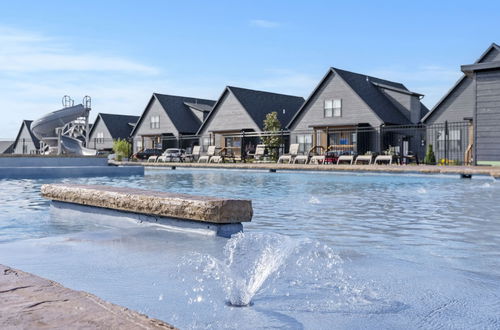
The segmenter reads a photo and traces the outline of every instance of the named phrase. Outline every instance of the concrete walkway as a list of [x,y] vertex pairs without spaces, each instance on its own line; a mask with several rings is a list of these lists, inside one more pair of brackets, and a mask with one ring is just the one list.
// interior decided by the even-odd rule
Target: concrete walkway
[[276,170],[298,170],[321,171],[358,172],[371,172],[394,173],[415,173],[428,174],[485,175],[500,178],[500,167],[488,166],[443,166],[421,165],[327,165],[293,164],[259,163],[225,163],[219,164],[209,163],[164,163],[132,162],[121,162],[120,165],[136,165],[138,164],[151,167],[166,167],[171,168],[171,166],[189,168],[220,168],[243,169]]
[[2,265],[0,265],[0,329],[7,329],[149,329],[175,329],[174,327],[162,321],[148,317],[120,306],[109,303],[89,293],[68,289],[55,282]]

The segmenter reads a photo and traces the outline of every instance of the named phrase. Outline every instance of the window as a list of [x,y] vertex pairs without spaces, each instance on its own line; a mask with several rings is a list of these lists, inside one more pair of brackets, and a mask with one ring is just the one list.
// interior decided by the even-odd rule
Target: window
[[150,123],[150,128],[160,128],[160,117],[158,116],[152,116],[150,120],[151,120]]
[[324,117],[341,117],[342,113],[342,104],[341,99],[332,99],[328,100],[324,100]]
[[104,143],[104,133],[102,132],[98,132],[96,136],[96,143]]
[[300,135],[297,135],[296,138],[296,143],[300,144],[299,145],[299,153],[308,153],[309,151],[312,147],[312,135],[308,134],[304,134]]
[[136,142],[136,149],[137,151],[141,151],[143,147],[142,140],[140,140]]

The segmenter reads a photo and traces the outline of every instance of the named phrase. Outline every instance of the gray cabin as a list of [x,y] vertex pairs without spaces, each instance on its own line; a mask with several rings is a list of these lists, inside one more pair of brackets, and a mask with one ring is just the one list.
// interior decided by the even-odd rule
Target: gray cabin
[[[465,163],[471,163],[472,158],[476,164],[500,165],[500,46],[493,42],[474,64],[464,65],[460,68],[464,74],[460,78],[445,96],[437,103],[429,114],[424,117],[423,121],[428,125],[442,125],[446,122],[447,128],[446,132],[447,138],[442,138],[445,134],[444,128],[440,134],[428,135],[429,142],[434,144],[434,148],[438,158],[442,157],[444,146],[452,153],[456,149],[464,155]],[[467,126],[459,126],[454,123],[467,123]],[[459,129],[453,127],[464,127]]]
[[131,134],[133,138],[133,146],[134,152],[150,148],[154,148],[165,149],[171,147],[178,147],[189,148],[194,144],[198,144],[198,139],[193,137],[212,108],[217,101],[197,98],[168,95],[154,93],[148,103]]
[[140,117],[138,116],[125,115],[113,114],[99,113],[90,131],[89,138],[89,148],[101,151],[111,151],[113,147],[113,141],[119,139],[130,139],[130,135]]
[[[200,143],[204,152],[210,145],[214,145],[218,148],[235,148],[237,153],[242,150],[253,149],[258,142],[258,139],[255,133],[260,133],[264,131],[264,121],[268,113],[277,112],[278,117],[283,129],[305,101],[302,97],[248,89],[237,87],[227,86],[222,93],[213,109],[199,129],[197,134],[200,136]],[[242,147],[242,134],[247,133],[249,137],[244,140]]]
[[32,121],[30,120],[23,120],[23,121],[12,147],[14,154],[37,154],[39,150],[40,144],[40,140],[32,133],[31,129],[31,125]]
[[[331,67],[300,109],[291,120],[288,125],[291,135],[291,143],[299,143],[301,152],[306,153],[313,147],[333,150],[343,153],[351,153],[380,152],[384,146],[380,144],[379,127],[403,125],[412,125],[420,123],[422,117],[429,111],[421,102],[423,95],[408,90],[403,84]],[[396,133],[393,140],[397,140]],[[418,143],[416,138],[414,144]]]

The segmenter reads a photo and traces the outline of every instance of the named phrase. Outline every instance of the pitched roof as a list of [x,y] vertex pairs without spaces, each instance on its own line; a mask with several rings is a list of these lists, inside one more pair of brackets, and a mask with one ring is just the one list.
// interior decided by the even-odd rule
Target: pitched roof
[[124,139],[129,137],[131,132],[135,126],[130,125],[135,123],[139,120],[140,116],[125,115],[115,114],[99,113],[97,118],[95,122],[90,131],[89,137],[97,125],[98,120],[102,120],[104,124],[108,130],[110,134],[113,139]]
[[0,154],[6,153],[10,153],[14,144],[14,141],[0,141]]
[[181,133],[185,133],[192,134],[196,133],[201,124],[201,122],[197,116],[193,113],[185,103],[200,104],[198,107],[202,107],[207,106],[212,107],[217,101],[190,97],[177,96],[154,93],[153,94],[144,111],[131,133],[132,136],[140,125],[140,124],[149,108],[149,104],[156,98],[176,128]]
[[199,103],[184,102],[187,106],[196,110],[204,112],[210,112],[213,108],[213,104],[211,105]]
[[[435,111],[455,90],[463,81],[463,80],[468,76],[464,73],[459,79],[452,87],[434,106],[422,119],[422,122],[424,122],[431,116],[435,113]],[[488,54],[494,49],[500,52],[500,45],[496,44],[497,43],[492,43],[481,55],[475,62],[475,64],[477,64],[481,63]]]
[[38,147],[40,142],[40,140],[35,136],[31,130],[31,125],[33,121],[31,120],[23,120],[22,124],[16,137],[14,144],[14,148],[16,146],[21,133],[24,126],[26,126],[27,129],[34,144]]
[[281,94],[263,91],[254,90],[231,86],[227,86],[219,100],[200,127],[197,134],[199,134],[203,128],[215,114],[217,110],[217,106],[227,92],[232,93],[253,120],[259,129],[263,130],[264,122],[266,115],[271,112],[277,112],[279,121],[281,122],[284,127],[295,114],[304,102],[305,101],[303,97]]
[[[408,90],[403,84],[366,75],[356,73],[332,67],[331,67],[327,73],[317,86],[304,104],[291,120],[287,127],[290,128],[301,113],[326,81],[331,74],[338,74],[351,88],[373,111],[384,123],[395,124],[410,124],[411,122],[381,90],[381,88],[388,89],[415,96],[422,96],[422,94],[415,93]],[[424,112],[428,109],[421,103]]]

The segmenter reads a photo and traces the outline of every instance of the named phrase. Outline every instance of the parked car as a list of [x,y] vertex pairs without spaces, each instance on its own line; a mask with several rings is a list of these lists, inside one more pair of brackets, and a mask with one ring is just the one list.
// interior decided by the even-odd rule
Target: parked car
[[154,156],[158,156],[162,155],[163,151],[160,149],[145,149],[145,150],[138,152],[133,155],[133,159],[134,158],[142,160],[147,160],[149,157]]
[[174,148],[169,148],[165,150],[165,152],[161,155],[163,156],[158,157],[157,161],[169,162],[174,161],[183,161],[184,155],[185,155],[185,151],[184,149]]

